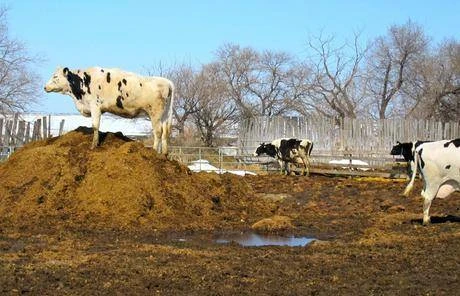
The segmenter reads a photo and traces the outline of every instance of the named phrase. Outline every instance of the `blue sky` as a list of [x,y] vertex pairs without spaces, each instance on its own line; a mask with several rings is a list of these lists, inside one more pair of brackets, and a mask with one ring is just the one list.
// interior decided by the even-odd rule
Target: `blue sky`
[[[333,34],[339,39],[351,38],[354,31],[362,31],[362,41],[369,40],[384,34],[391,25],[401,25],[410,19],[423,27],[428,35],[438,42],[446,38],[460,39],[460,0],[422,1],[405,0],[365,1],[288,1],[255,0],[211,1],[135,1],[98,0],[90,1],[27,0],[17,1],[6,0],[10,35],[24,42],[30,53],[37,54],[44,59],[37,71],[45,83],[58,65],[74,68],[83,68],[91,66],[116,67],[143,74],[154,65],[187,62],[198,65],[213,60],[215,51],[225,43],[233,43],[261,50],[275,50],[286,51],[301,58],[306,55],[306,43],[309,36],[318,34],[321,30],[327,34]],[[33,106],[33,110],[48,113],[73,113],[77,112],[70,97],[57,94],[47,94],[43,93],[40,105]]]

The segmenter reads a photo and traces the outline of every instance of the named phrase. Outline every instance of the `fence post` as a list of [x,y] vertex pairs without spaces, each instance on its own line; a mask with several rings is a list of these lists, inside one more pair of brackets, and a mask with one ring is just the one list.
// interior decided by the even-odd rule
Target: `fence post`
[[48,138],[47,131],[47,118],[45,115],[43,118],[42,116],[43,130],[43,139],[47,139]]
[[63,133],[64,125],[65,121],[63,118],[60,123],[59,130],[59,134],[57,135],[61,136]]
[[51,115],[48,115],[48,123],[47,134],[49,138],[51,134]]
[[27,143],[30,141],[30,122],[27,122],[27,124],[26,129],[24,142]]
[[16,137],[17,142],[16,143],[17,145],[22,146],[24,143],[25,124],[25,121],[21,120],[20,122],[19,120],[18,127]]

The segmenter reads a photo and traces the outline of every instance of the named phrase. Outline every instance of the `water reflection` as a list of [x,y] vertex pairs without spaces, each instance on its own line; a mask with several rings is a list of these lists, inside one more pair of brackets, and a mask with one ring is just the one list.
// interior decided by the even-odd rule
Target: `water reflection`
[[233,234],[225,236],[220,237],[216,239],[216,243],[226,243],[235,242],[243,246],[304,246],[313,241],[315,238],[304,237],[300,237],[288,236],[288,237],[272,235],[266,235],[254,233],[240,233],[238,234]]

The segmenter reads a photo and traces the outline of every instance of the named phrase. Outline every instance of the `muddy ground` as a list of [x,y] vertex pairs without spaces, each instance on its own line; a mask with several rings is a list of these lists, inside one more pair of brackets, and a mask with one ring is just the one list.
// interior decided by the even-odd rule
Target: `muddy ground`
[[[185,167],[117,134],[104,135],[102,146],[90,151],[91,132],[84,128],[61,137],[29,144],[0,166],[0,295],[63,295],[335,295],[458,295],[460,288],[460,194],[456,193],[444,200],[434,200],[431,210],[433,224],[421,226],[422,201],[419,195],[421,184],[419,180],[410,198],[401,196],[407,180],[313,175],[309,177],[272,175],[239,177],[231,175],[191,174]],[[218,235],[243,231],[271,232],[276,234],[314,237],[315,241],[303,247],[243,247],[235,243],[217,244],[214,239]]]

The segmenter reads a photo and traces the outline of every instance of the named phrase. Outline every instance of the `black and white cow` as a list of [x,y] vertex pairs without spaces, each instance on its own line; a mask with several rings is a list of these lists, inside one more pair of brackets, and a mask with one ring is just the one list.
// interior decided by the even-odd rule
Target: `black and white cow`
[[154,141],[153,148],[160,152],[159,146],[161,141],[161,152],[167,155],[167,142],[169,138],[171,128],[174,86],[170,80],[160,77],[145,77],[118,69],[93,67],[82,70],[74,70],[59,67],[45,86],[45,91],[61,93],[71,96],[79,112],[84,116],[92,118],[92,125],[94,134],[91,148],[95,148],[99,142],[98,138],[101,114],[107,112],[128,118],[133,118],[145,114],[150,117]]
[[397,145],[393,146],[390,155],[402,155],[404,159],[408,164],[407,171],[409,176],[410,175],[411,175],[414,169],[414,153],[416,148],[422,144],[430,141],[422,141],[408,142],[402,143],[398,141],[397,140]]
[[297,163],[302,165],[302,175],[309,175],[310,159],[311,152],[313,147],[313,143],[309,140],[306,139],[302,140],[291,138],[284,138],[282,139],[277,139],[269,143],[263,143],[256,148],[254,155],[259,156],[265,154],[274,158],[279,162],[280,167],[281,171],[288,175],[291,173],[289,165],[291,163]]
[[425,143],[419,146],[415,150],[414,159],[414,170],[411,179],[404,192],[404,196],[408,196],[413,187],[414,182],[417,169],[419,169],[424,182],[424,187],[421,194],[424,199],[423,208],[423,224],[425,225],[430,223],[429,209],[434,198],[445,198],[455,191],[460,191],[460,137],[459,139],[447,140]]

